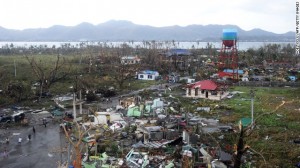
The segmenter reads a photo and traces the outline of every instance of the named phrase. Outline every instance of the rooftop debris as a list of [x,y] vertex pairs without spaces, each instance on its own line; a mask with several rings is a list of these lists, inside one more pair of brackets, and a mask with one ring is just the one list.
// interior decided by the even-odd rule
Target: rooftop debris
[[[63,108],[40,109],[36,110],[17,108],[14,113],[9,110],[2,110],[6,115],[15,116],[22,114],[33,116],[32,121],[42,124],[45,117],[48,122],[57,118],[62,119],[61,127],[64,127],[70,136],[72,142],[82,142],[81,149],[82,163],[83,167],[91,168],[98,167],[165,167],[169,168],[176,167],[227,167],[232,166],[233,162],[235,144],[231,144],[226,141],[230,134],[236,133],[238,125],[228,124],[219,121],[218,117],[210,118],[209,116],[218,110],[219,115],[225,113],[230,117],[231,110],[221,103],[213,104],[209,104],[198,99],[191,99],[188,103],[194,104],[193,108],[183,108],[181,105],[181,99],[169,94],[159,92],[156,96],[150,96],[144,97],[137,95],[126,97],[119,97],[115,98],[116,105],[107,105],[108,109],[87,110],[89,111],[74,117],[73,112]],[[241,118],[239,122],[245,127],[249,126],[250,118]],[[56,100],[62,102],[68,101],[72,99],[63,97]],[[82,138],[78,134],[76,129],[81,130],[87,134],[81,134]],[[242,94],[242,92],[231,92],[232,95]],[[278,113],[275,115],[280,118],[286,116]],[[299,144],[299,140],[295,138],[294,144]],[[115,101],[112,100],[107,102],[101,102],[108,104]],[[1,115],[0,121],[6,116]],[[270,140],[270,135],[264,139]]]
[[[108,111],[104,112],[95,112],[87,116],[90,120],[83,122],[84,118],[76,121],[82,122],[82,127],[92,127],[88,132],[87,136],[83,138],[83,142],[87,144],[85,152],[89,153],[83,161],[84,167],[118,167],[157,167],[162,166],[170,168],[175,167],[189,165],[221,166],[232,164],[231,159],[232,156],[228,153],[223,151],[218,144],[212,143],[212,140],[208,140],[205,134],[215,133],[219,134],[219,140],[222,141],[225,136],[221,133],[234,129],[230,126],[224,125],[219,125],[219,120],[201,117],[192,113],[188,113],[183,109],[179,109],[163,97],[144,100],[140,97],[138,103],[134,97],[130,98],[127,97],[119,100],[119,105],[125,110],[119,110],[122,108],[112,108]],[[210,112],[210,107],[198,107],[197,110],[202,110]],[[171,102],[177,101],[173,97]],[[106,154],[100,152],[106,151]],[[100,164],[97,160],[101,160]]]

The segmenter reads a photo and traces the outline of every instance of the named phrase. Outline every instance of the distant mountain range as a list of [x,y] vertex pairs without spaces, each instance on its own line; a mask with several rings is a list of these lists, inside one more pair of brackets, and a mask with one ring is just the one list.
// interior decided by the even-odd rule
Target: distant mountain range
[[259,29],[255,29],[248,31],[242,29],[235,25],[191,25],[183,27],[179,26],[156,27],[144,25],[138,25],[128,21],[119,20],[121,21],[112,20],[107,22],[96,25],[85,22],[75,26],[65,26],[57,25],[47,28],[28,29],[22,30],[7,29],[0,26],[0,41],[127,41],[131,40],[135,41],[152,40],[157,40],[194,41],[220,41],[222,34],[222,30],[230,28],[237,29],[238,33],[238,37],[240,41],[270,41],[291,42],[295,41],[295,32],[289,32],[282,34],[277,34]]

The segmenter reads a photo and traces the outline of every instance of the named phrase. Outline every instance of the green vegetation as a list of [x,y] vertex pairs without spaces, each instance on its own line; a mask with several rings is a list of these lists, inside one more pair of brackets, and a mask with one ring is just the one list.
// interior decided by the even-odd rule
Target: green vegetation
[[[300,150],[297,144],[293,143],[293,140],[299,139],[300,129],[300,100],[299,98],[300,88],[269,88],[257,87],[253,88],[245,87],[233,87],[229,90],[243,92],[236,95],[232,98],[221,101],[216,101],[200,99],[193,99],[179,98],[182,107],[203,117],[214,118],[218,118],[221,123],[234,124],[237,129],[239,120],[244,117],[251,118],[251,101],[250,90],[255,90],[254,103],[254,118],[256,126],[250,135],[245,136],[245,143],[250,146],[250,151],[254,153],[253,158],[256,162],[255,165],[265,167],[274,167],[274,165],[278,165],[282,167],[291,167],[298,162],[297,158],[299,155]],[[221,145],[224,149],[227,143],[232,145],[237,143],[238,133],[234,134],[225,134],[225,138],[221,143]],[[211,107],[211,112],[196,112],[196,107]],[[253,150],[260,153],[258,154],[252,151]],[[264,163],[264,159],[266,160],[266,164]],[[220,135],[214,135],[217,137]]]
[[[221,123],[236,123],[235,125],[237,128],[237,122],[243,117],[251,118],[251,100],[250,91],[252,88],[255,92],[254,101],[254,117],[256,126],[251,134],[245,137],[246,144],[250,146],[254,150],[259,152],[266,159],[266,166],[261,155],[254,155],[256,161],[255,166],[271,167],[275,165],[279,165],[282,167],[291,167],[298,161],[297,158],[299,155],[300,150],[297,144],[293,143],[293,140],[299,139],[300,129],[300,100],[299,98],[300,88],[266,88],[258,87],[254,88],[242,87],[233,87],[230,91],[238,91],[242,92],[232,98],[221,101],[199,100],[195,103],[190,103],[195,100],[189,99],[189,103],[182,101],[185,108],[197,109],[195,107],[208,106],[212,108],[211,113],[201,112],[197,113],[202,117],[219,118]],[[238,135],[232,135],[227,135],[226,139],[226,143],[236,144]],[[230,111],[230,114],[224,115],[223,111]]]
[[[24,105],[41,105],[48,100],[47,98],[43,101],[37,104],[32,101],[38,98],[40,93],[39,81],[42,79],[49,82],[52,78],[53,70],[58,60],[57,54],[33,54],[28,56],[28,59],[22,55],[0,56],[0,90],[4,91],[0,94],[4,95],[0,97],[0,106],[2,106],[17,103]],[[71,53],[67,55],[60,55],[59,63],[64,64],[57,72],[55,78],[60,79],[55,81],[51,86],[43,86],[43,91],[51,93],[53,95],[60,95],[73,92],[76,87],[95,91],[101,89],[107,89],[111,87],[115,88],[117,92],[122,93],[147,87],[159,83],[158,81],[141,81],[134,78],[135,73],[130,73],[129,78],[124,78],[123,88],[120,88],[118,82],[111,77],[113,67],[108,67],[107,64],[101,64],[94,60],[96,66],[90,66],[88,58],[75,54]],[[35,61],[36,65],[34,68],[30,65],[30,61]],[[37,76],[37,71],[41,74],[43,74],[45,78]],[[33,87],[33,84],[38,84],[38,86]],[[124,74],[127,72],[119,72]]]
[[136,90],[140,90],[139,89],[150,87],[149,86],[158,84],[158,82],[156,81],[149,81],[139,80],[133,79],[125,83],[124,88],[125,91],[134,90],[132,91]]
[[[53,102],[48,98],[37,99],[41,96],[42,91],[49,92],[53,95],[63,94],[76,91],[80,89],[95,91],[103,89],[115,88],[118,93],[122,93],[143,88],[160,83],[160,81],[139,81],[134,78],[135,72],[139,70],[152,69],[167,74],[171,71],[184,73],[173,63],[166,61],[161,61],[161,50],[152,45],[147,48],[136,49],[126,46],[119,47],[105,46],[89,46],[85,48],[68,47],[64,48],[46,50],[31,48],[19,54],[18,49],[8,49],[12,52],[6,52],[6,54],[0,55],[0,90],[4,90],[0,94],[0,106],[10,105],[17,103],[21,105],[35,107],[46,107],[53,106]],[[218,118],[222,123],[235,124],[243,117],[251,118],[251,111],[250,90],[253,89],[255,93],[254,102],[254,115],[256,126],[251,134],[245,137],[246,144],[250,146],[253,150],[257,151],[262,155],[254,154],[255,165],[263,167],[274,167],[273,164],[282,167],[291,167],[297,162],[300,151],[299,147],[292,140],[299,139],[300,129],[299,100],[300,88],[261,88],[233,87],[230,91],[238,91],[242,92],[232,98],[221,101],[215,101],[199,99],[188,99],[180,97],[173,99],[179,100],[179,104],[174,104],[174,108],[179,111],[181,107],[190,112],[195,112],[197,107],[211,107],[211,112],[197,112],[201,117]],[[294,63],[296,62],[291,56],[294,51],[289,45],[285,47],[284,57],[276,50],[281,47],[276,45],[264,47],[271,50],[270,52],[261,48],[256,51],[250,50],[240,56],[245,60],[245,67],[251,65],[258,64],[265,59],[275,61],[290,60]],[[143,56],[141,65],[132,68],[126,65],[120,65],[120,56],[133,54],[134,53]],[[192,70],[197,74],[196,79],[203,79],[209,74],[215,71],[215,68],[211,69],[201,69],[202,66],[191,64],[190,68],[200,66]],[[237,142],[237,134],[233,133],[225,136],[226,143],[233,145]],[[56,65],[58,56],[61,58],[59,63],[63,63],[64,67],[58,68],[54,76],[51,72]],[[29,60],[35,60],[37,70],[43,75],[39,77],[32,67]],[[192,51],[195,55],[195,59],[198,55],[207,54],[204,50],[193,49]],[[180,88],[172,90],[172,94],[175,98],[175,95],[182,94],[183,90]],[[43,83],[50,80],[53,80],[51,85],[44,86],[40,87],[38,82]],[[153,91],[145,90],[142,94],[149,97],[153,96]],[[163,96],[171,99],[168,94],[163,94]],[[38,84],[33,90],[33,84]],[[199,59],[200,63],[205,60]],[[23,55],[28,55],[28,59]],[[59,78],[59,74],[64,78]],[[266,166],[264,163],[264,158],[266,161]]]

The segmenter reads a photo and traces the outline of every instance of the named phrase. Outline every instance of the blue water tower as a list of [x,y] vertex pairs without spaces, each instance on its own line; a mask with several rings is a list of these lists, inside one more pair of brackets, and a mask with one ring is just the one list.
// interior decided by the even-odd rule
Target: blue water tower
[[235,29],[223,29],[223,34],[222,38],[223,44],[227,47],[231,47],[236,44],[237,38],[237,30]]

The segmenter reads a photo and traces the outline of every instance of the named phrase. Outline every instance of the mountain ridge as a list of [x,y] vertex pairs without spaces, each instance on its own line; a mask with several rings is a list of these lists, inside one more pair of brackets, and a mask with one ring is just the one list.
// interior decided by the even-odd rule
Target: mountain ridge
[[282,34],[278,34],[257,28],[247,31],[242,29],[238,26],[229,24],[223,25],[214,24],[204,25],[199,25],[195,24],[184,26],[172,25],[174,26],[157,27],[146,25],[139,25],[129,21],[123,20],[111,20],[106,22],[95,25],[87,22],[83,22],[77,25],[73,26],[54,25],[47,28],[33,28],[21,30],[11,29],[7,29],[1,26],[0,27],[0,41],[78,41],[82,40],[91,41],[127,41],[131,40],[138,41],[156,40],[195,41],[219,41],[222,36],[222,30],[226,28],[233,28],[238,30],[238,39],[242,41],[295,41],[295,32],[290,31]]

